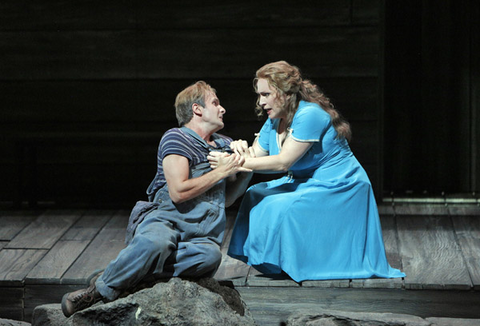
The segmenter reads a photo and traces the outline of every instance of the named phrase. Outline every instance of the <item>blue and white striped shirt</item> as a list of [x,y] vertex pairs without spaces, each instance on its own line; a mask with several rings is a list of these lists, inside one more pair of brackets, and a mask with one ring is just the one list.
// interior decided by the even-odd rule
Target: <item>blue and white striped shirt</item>
[[[208,162],[207,156],[210,151],[204,147],[190,135],[181,130],[181,128],[173,128],[164,133],[159,145],[157,156],[157,172],[153,184],[153,188],[149,190],[149,194],[155,194],[157,190],[164,186],[166,181],[163,169],[163,159],[168,155],[174,154],[186,157],[188,159],[190,168],[201,163]],[[219,134],[215,134],[212,138],[223,139],[227,145],[233,140],[226,136]]]

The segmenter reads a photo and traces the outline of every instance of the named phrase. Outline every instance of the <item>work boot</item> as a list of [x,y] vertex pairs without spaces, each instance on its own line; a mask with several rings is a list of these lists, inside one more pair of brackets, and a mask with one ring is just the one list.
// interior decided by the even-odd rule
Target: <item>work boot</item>
[[68,293],[63,296],[61,305],[63,313],[67,318],[74,314],[74,313],[89,307],[102,299],[102,297],[96,289],[95,283],[94,285],[87,288]]

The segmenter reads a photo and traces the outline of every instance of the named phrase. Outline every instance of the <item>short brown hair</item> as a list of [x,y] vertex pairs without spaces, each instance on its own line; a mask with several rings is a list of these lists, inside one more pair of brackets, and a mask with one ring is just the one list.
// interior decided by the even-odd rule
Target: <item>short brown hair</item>
[[192,105],[196,103],[204,107],[205,105],[205,97],[208,92],[216,93],[216,90],[211,87],[210,85],[203,81],[198,81],[186,88],[177,95],[175,103],[176,115],[177,120],[180,127],[184,126],[187,123],[191,120],[193,116]]

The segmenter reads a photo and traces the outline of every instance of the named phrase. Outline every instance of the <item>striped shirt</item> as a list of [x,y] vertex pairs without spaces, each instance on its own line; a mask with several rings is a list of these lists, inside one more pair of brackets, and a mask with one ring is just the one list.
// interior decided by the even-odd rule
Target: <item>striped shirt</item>
[[[200,163],[208,162],[207,156],[210,151],[204,147],[190,135],[186,133],[179,128],[173,128],[164,133],[159,145],[157,156],[157,172],[153,184],[153,188],[148,190],[148,195],[155,194],[157,190],[165,185],[166,181],[163,169],[163,159],[168,155],[174,154],[186,157],[188,159],[190,168],[194,167]],[[226,136],[219,134],[214,134],[211,139],[223,139],[227,145],[233,140]]]

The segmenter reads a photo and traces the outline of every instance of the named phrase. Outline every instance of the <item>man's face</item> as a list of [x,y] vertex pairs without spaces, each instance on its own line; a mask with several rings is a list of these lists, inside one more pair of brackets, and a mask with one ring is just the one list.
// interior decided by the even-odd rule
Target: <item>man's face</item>
[[203,112],[202,116],[203,120],[211,125],[215,131],[222,129],[224,127],[223,116],[226,111],[220,104],[220,102],[215,93],[210,91],[206,93],[205,100],[205,107],[203,108]]

